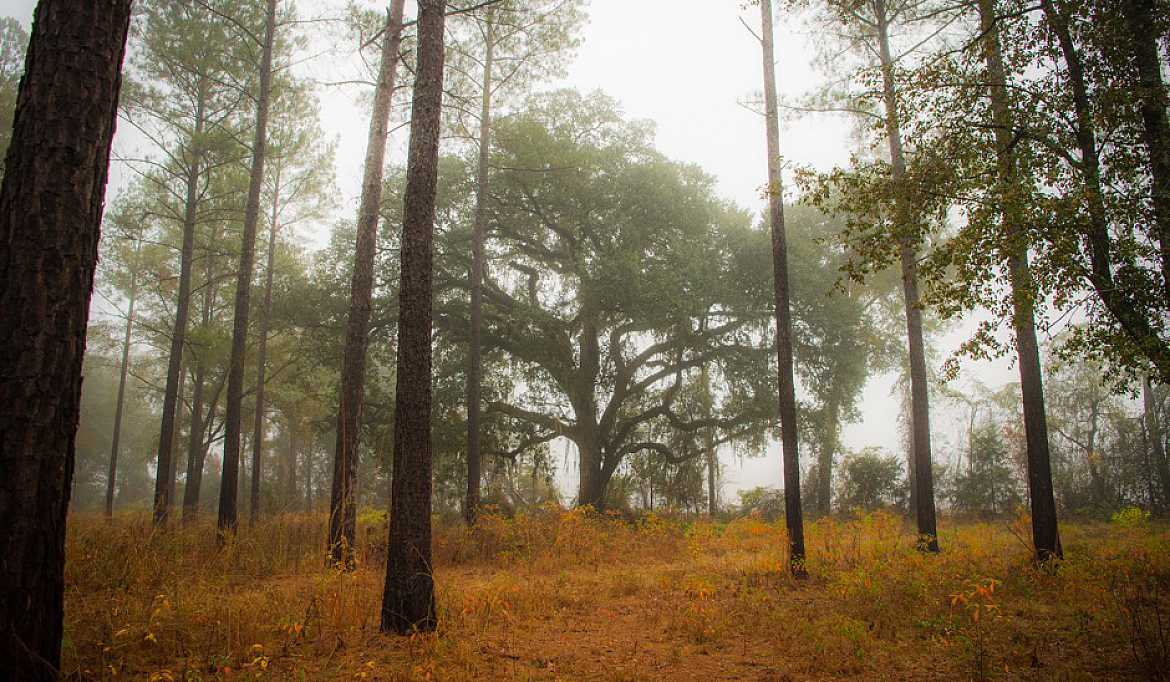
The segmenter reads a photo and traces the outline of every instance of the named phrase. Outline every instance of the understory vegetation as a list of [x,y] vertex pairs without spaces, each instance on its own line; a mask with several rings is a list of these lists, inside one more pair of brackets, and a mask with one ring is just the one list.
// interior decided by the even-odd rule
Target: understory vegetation
[[472,529],[459,524],[437,526],[433,543],[439,627],[435,633],[387,639],[377,631],[387,533],[383,516],[372,510],[359,515],[357,570],[347,573],[325,568],[326,526],[321,515],[295,514],[264,519],[220,552],[203,521],[157,534],[146,515],[120,514],[111,522],[80,514],[69,525],[63,672],[67,679],[237,680],[702,679],[794,680],[857,677],[888,679],[1163,679],[1170,663],[1170,533],[1164,524],[1121,515],[1110,523],[1069,523],[1062,528],[1066,557],[1057,572],[1034,564],[1027,520],[942,525],[939,556],[917,552],[912,524],[887,511],[818,520],[806,526],[809,580],[793,579],[788,571],[784,525],[749,515],[724,522],[649,514],[631,517],[545,506],[511,518],[485,513]]

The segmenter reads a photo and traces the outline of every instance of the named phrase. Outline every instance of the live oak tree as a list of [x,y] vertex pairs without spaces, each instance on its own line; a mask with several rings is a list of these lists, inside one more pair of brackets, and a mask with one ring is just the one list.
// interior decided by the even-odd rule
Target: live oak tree
[[[527,434],[510,448],[516,454],[563,437],[574,443],[580,455],[577,504],[604,508],[608,484],[628,456],[651,450],[671,460],[684,456],[650,436],[655,426],[691,431],[712,427],[745,433],[767,427],[774,413],[774,391],[760,371],[769,357],[768,261],[757,259],[760,245],[745,215],[714,198],[710,179],[694,168],[669,162],[651,148],[648,126],[623,122],[612,100],[560,91],[532,100],[522,113],[497,121],[492,167],[498,169],[492,183],[489,228],[493,236],[484,274],[483,344],[488,352],[502,352],[523,387],[487,404],[488,415]],[[451,260],[441,260],[437,283],[445,294],[437,308],[437,325],[445,337],[459,344],[467,338],[466,277]],[[689,419],[673,407],[683,384],[706,365],[715,381],[726,386],[710,418]]]
[[0,678],[51,681],[59,677],[63,619],[65,526],[74,462],[74,435],[77,427],[86,329],[123,58],[130,17],[130,0],[42,0],[37,6],[0,189],[0,242],[6,245],[0,258],[0,316],[0,446],[4,470],[0,486],[0,520],[5,530],[0,546]]
[[439,0],[418,0],[419,27],[401,251],[401,276],[393,471],[386,575],[381,612],[381,630],[403,634],[436,629],[437,621],[431,558],[431,498],[432,482],[431,411],[433,243],[444,77],[444,34],[446,3]]

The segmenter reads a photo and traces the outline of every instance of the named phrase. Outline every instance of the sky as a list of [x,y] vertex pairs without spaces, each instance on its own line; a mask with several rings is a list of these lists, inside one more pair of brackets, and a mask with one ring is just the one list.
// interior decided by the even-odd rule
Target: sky
[[[584,91],[601,90],[618,100],[628,117],[655,121],[659,151],[676,160],[695,163],[717,179],[718,192],[740,205],[758,212],[765,206],[759,189],[765,184],[766,166],[763,117],[740,104],[757,100],[762,86],[761,47],[743,23],[758,31],[759,10],[742,10],[740,0],[592,0],[588,7],[589,19],[580,36],[584,40],[565,78],[546,87],[572,87]],[[358,88],[327,86],[321,92],[323,129],[337,141],[337,176],[340,216],[356,210],[368,118],[362,92]],[[782,122],[781,147],[786,167],[805,164],[823,170],[848,162],[849,125],[838,117],[820,116]],[[893,376],[873,378],[863,394],[860,421],[845,428],[842,444],[849,449],[878,445],[901,455],[897,428],[898,399],[891,394]],[[778,85],[781,98],[795,98],[812,89],[826,76],[809,65],[816,53],[813,39],[780,15],[776,35]],[[737,490],[759,486],[781,487],[780,451],[774,443],[764,456],[742,460],[724,452],[724,500],[735,502]],[[323,82],[339,82],[355,75],[351,46],[337,41],[334,51],[305,66],[306,73]],[[991,387],[1016,379],[1007,361],[963,365]],[[301,14],[326,17],[340,16],[341,0],[300,1]],[[0,0],[0,15],[11,15],[29,26],[35,0]],[[958,345],[973,325],[965,323],[934,340],[943,358]],[[330,221],[302,230],[309,242],[323,245]],[[129,175],[115,164],[111,169],[110,197],[125,186]],[[400,131],[391,147],[391,162],[404,162],[406,134]],[[954,420],[935,405],[934,431],[953,429]],[[576,466],[569,462],[561,476],[563,485],[573,490]],[[127,151],[136,144],[121,130],[114,147]],[[407,16],[414,16],[413,2],[407,2]]]

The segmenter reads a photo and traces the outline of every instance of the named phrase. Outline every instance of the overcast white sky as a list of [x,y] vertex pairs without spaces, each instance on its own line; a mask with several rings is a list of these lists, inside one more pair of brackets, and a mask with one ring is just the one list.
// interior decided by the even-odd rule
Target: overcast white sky
[[[763,119],[739,105],[761,89],[762,67],[758,43],[739,21],[758,27],[758,10],[741,10],[739,0],[591,0],[582,45],[566,79],[554,86],[570,86],[585,91],[600,89],[619,100],[628,116],[656,121],[658,148],[673,159],[695,163],[717,178],[720,192],[741,205],[758,211],[763,205],[759,190],[766,178]],[[342,194],[341,211],[356,211],[368,116],[355,91],[331,88],[322,93],[323,128],[338,140],[337,181]],[[837,118],[821,117],[783,124],[781,147],[786,161],[825,169],[847,161],[847,124]],[[864,394],[861,421],[845,429],[844,444],[848,449],[877,444],[899,453],[897,429],[898,400],[890,395],[891,377],[873,379]],[[814,51],[808,37],[789,26],[782,15],[777,23],[777,70],[781,96],[796,96],[814,87],[820,76],[810,66]],[[773,445],[764,457],[742,461],[725,455],[725,500],[736,501],[734,491],[759,485],[781,486],[779,448]],[[1006,362],[966,366],[988,384],[996,385],[1015,379]],[[30,24],[35,0],[0,0],[0,12]],[[342,0],[299,1],[302,14],[338,17]],[[325,58],[312,65],[311,72],[321,80],[343,80],[348,70]],[[933,428],[941,436],[955,427],[954,423],[936,410]],[[316,243],[324,242],[327,224],[304,230],[304,236]],[[962,339],[958,332],[937,341],[945,355]],[[117,192],[125,181],[126,175],[113,167],[110,192]],[[401,135],[391,155],[399,162],[405,154]],[[576,478],[575,465],[565,467],[569,486]],[[407,15],[413,15],[413,2],[408,2]],[[362,1],[373,8],[381,3]]]

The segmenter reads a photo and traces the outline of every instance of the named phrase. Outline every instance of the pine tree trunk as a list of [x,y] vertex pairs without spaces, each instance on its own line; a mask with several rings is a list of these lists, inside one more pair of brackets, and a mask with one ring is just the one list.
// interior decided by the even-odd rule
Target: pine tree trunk
[[479,144],[476,178],[476,198],[472,242],[472,255],[469,276],[470,304],[469,354],[467,376],[467,443],[467,489],[464,507],[465,520],[468,525],[474,524],[480,500],[481,459],[480,438],[480,419],[482,387],[482,342],[481,338],[483,283],[485,268],[486,215],[491,127],[491,104],[493,81],[494,39],[493,11],[490,7],[486,10],[485,53],[483,65]]
[[132,273],[127,316],[121,359],[119,385],[115,413],[108,473],[105,506],[105,514],[107,518],[112,517],[116,484],[117,464],[119,450],[125,393],[128,371],[129,354],[132,337],[137,289],[137,275]]
[[295,510],[299,505],[297,499],[298,492],[296,471],[297,467],[296,431],[290,419],[289,428],[289,440],[287,458],[287,473],[285,494],[286,500],[286,506],[291,510]]
[[0,485],[0,630],[0,679],[41,682],[58,679],[62,638],[66,515],[75,460],[74,438],[78,424],[86,327],[95,269],[111,141],[114,133],[121,67],[130,15],[130,0],[42,0],[37,4],[0,191],[0,392],[0,452],[4,461]]
[[839,409],[835,403],[830,403],[823,408],[829,412],[830,423],[825,426],[826,431],[821,446],[817,471],[817,500],[819,513],[826,516],[831,513],[831,490],[833,461],[839,441]]
[[189,165],[187,169],[186,190],[180,263],[180,270],[175,319],[171,336],[171,343],[161,423],[154,502],[154,525],[163,526],[167,522],[172,502],[169,482],[174,468],[174,447],[175,435],[178,430],[177,417],[182,369],[182,360],[189,315],[191,283],[199,194],[199,182],[202,172],[201,168],[202,152],[198,147],[205,122],[205,102],[200,88],[200,96],[196,103],[194,131],[189,142],[191,146]]
[[[188,445],[187,475],[183,503],[183,521],[187,523],[195,520],[199,513],[199,504],[202,480],[208,445],[205,441],[203,432],[209,422],[213,421],[215,406],[209,407],[206,422],[204,416],[206,381],[206,360],[196,354],[195,359],[194,385],[192,398],[190,431]],[[205,285],[203,295],[202,325],[205,329],[210,323],[215,298],[214,289],[214,257],[208,254],[205,263]]]
[[431,498],[432,476],[431,423],[432,253],[443,86],[445,3],[441,0],[419,0],[417,61],[402,239],[399,332],[394,432],[394,452],[388,561],[381,616],[381,630],[402,634],[434,630],[437,624],[431,558]]
[[774,282],[778,376],[786,524],[788,532],[789,566],[794,575],[804,575],[805,549],[800,491],[800,478],[792,338],[792,330],[786,238],[783,205],[783,186],[780,166],[779,125],[775,69],[773,13],[771,0],[761,0],[762,31],[768,162],[768,190]]
[[1007,72],[1002,59],[994,0],[978,0],[995,132],[999,197],[1002,207],[1006,245],[1005,252],[1012,289],[1014,327],[1024,415],[1033,540],[1038,561],[1062,556],[1052,482],[1050,453],[1040,355],[1034,321],[1035,285],[1028,261],[1026,235],[1023,230],[1024,216],[1017,196],[1020,189],[1014,152],[1014,129],[1007,87]]
[[[249,318],[250,293],[254,266],[255,238],[260,209],[260,196],[263,184],[272,73],[272,56],[276,25],[276,12],[277,0],[267,0],[267,18],[260,72],[260,88],[258,97],[250,183],[244,218],[243,234],[236,289],[232,343],[229,368],[225,422],[223,477],[218,516],[219,537],[222,541],[237,528],[237,508],[240,462],[244,366]],[[260,470],[252,471],[252,476],[259,477]]]
[[358,219],[355,254],[342,374],[330,504],[329,561],[335,565],[352,569],[356,518],[356,483],[364,394],[365,368],[369,334],[379,211],[391,104],[401,39],[404,0],[393,0],[387,15],[379,71],[370,123]]
[[[919,548],[924,551],[939,552],[934,494],[929,409],[928,380],[922,319],[922,310],[917,277],[917,256],[912,235],[903,235],[898,239],[906,314],[911,384],[911,420],[914,478],[913,484]],[[875,0],[887,133],[894,184],[900,186],[903,182],[906,171],[894,79],[894,65],[889,46],[889,17],[884,0]],[[899,195],[895,200],[898,229],[909,230],[912,214],[899,186]]]
[[[269,242],[265,279],[264,299],[259,322],[259,333],[257,359],[256,405],[253,424],[252,451],[253,472],[261,472],[261,458],[264,441],[265,389],[266,380],[267,346],[272,299],[273,278],[280,200],[280,168],[278,167],[275,174],[273,203],[270,219]],[[259,517],[260,497],[260,477],[254,475],[252,479],[249,524],[254,526]]]

